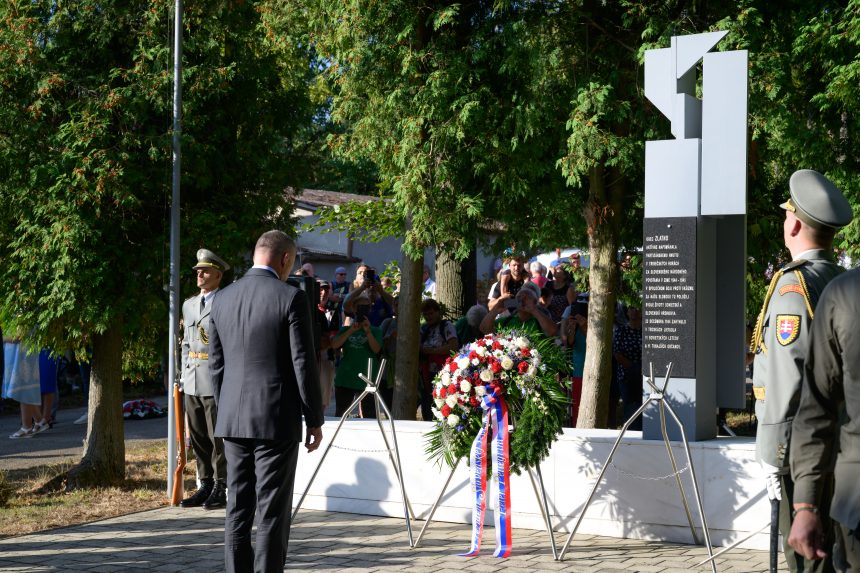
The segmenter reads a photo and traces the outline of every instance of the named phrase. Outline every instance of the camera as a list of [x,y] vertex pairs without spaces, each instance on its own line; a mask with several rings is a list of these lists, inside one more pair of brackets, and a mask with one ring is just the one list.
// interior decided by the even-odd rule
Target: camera
[[356,305],[355,314],[355,323],[361,324],[368,316],[371,310],[371,306],[366,304]]
[[375,269],[371,268],[367,268],[363,273],[363,279],[370,283],[374,283],[378,281],[376,274]]

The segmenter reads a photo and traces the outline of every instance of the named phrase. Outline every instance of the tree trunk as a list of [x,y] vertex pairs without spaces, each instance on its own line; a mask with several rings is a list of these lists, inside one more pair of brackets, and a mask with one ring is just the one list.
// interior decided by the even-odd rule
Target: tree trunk
[[463,286],[463,312],[462,316],[473,306],[477,303],[477,243],[466,259],[461,262],[461,274]]
[[419,332],[420,305],[422,300],[424,255],[414,260],[404,253],[401,265],[401,282],[397,321],[398,325],[396,346],[394,403],[392,414],[395,419],[415,420],[418,404]]
[[94,335],[92,339],[93,353],[89,395],[88,430],[84,444],[83,457],[78,465],[68,473],[67,490],[78,487],[114,485],[123,481],[125,476],[124,422],[122,414],[122,349],[121,324],[115,321],[108,330],[101,334]]
[[620,209],[623,192],[623,181],[615,170],[610,170],[611,183],[607,184],[603,167],[592,168],[589,178],[589,196],[584,210],[589,240],[590,262],[590,289],[586,344],[587,348],[582,391],[577,427],[584,428],[597,428],[606,426],[609,409],[609,400],[612,372],[612,338],[618,283],[618,269],[617,258]]
[[464,286],[461,271],[461,264],[443,247],[436,249],[435,277],[436,281],[436,300],[442,305],[445,318],[452,319],[458,318],[464,314]]

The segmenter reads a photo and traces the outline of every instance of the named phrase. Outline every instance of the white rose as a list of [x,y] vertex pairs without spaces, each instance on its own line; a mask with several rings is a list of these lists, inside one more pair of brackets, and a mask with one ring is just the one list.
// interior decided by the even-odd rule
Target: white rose
[[445,398],[445,402],[448,406],[453,408],[453,407],[457,406],[458,402],[458,397],[455,395],[449,395]]
[[462,370],[467,369],[470,363],[468,356],[466,356],[458,358],[457,363],[458,368]]
[[467,380],[462,380],[460,383],[460,388],[461,392],[465,393],[469,392],[472,386]]
[[524,348],[528,346],[528,342],[525,338],[521,337],[518,337],[514,342],[516,346],[520,348]]
[[443,370],[442,374],[441,375],[441,381],[443,386],[447,386],[450,384],[450,380],[451,380],[450,374],[447,370]]
[[436,408],[442,409],[440,408],[445,404],[445,400],[444,400],[440,398],[435,398],[434,401]]
[[493,379],[494,375],[492,371],[488,369],[485,369],[480,372],[480,379],[485,382],[491,382]]
[[475,351],[477,355],[482,357],[486,355],[486,351],[485,347],[481,346],[479,346]]
[[512,369],[514,364],[510,357],[504,356],[501,361],[501,365],[504,370],[510,370]]
[[475,392],[478,397],[483,397],[486,393],[486,387],[482,385],[479,385],[475,386]]
[[460,419],[459,418],[456,414],[450,414],[447,418],[447,422],[449,426],[453,427],[457,425],[458,424]]
[[537,369],[536,368],[534,365],[530,365],[527,371],[527,375],[531,377],[534,377],[536,374]]

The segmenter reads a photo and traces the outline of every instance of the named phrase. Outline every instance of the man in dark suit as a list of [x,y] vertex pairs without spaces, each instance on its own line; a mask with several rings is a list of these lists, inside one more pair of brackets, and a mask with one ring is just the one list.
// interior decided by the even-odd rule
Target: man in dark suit
[[[220,292],[211,309],[209,366],[219,409],[215,435],[223,438],[228,470],[228,499],[225,529],[225,559],[227,572],[279,572],[283,570],[289,535],[292,494],[299,443],[302,439],[301,420],[303,414],[307,428],[306,447],[309,452],[317,449],[322,438],[323,415],[309,306],[303,291],[284,283],[296,257],[296,244],[281,231],[270,231],[258,238],[254,253],[254,265],[243,278]],[[256,508],[256,556],[250,537]]]

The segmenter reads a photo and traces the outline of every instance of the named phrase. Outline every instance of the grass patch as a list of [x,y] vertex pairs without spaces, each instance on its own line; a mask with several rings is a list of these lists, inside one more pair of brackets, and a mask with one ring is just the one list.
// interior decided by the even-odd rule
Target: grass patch
[[[151,440],[126,444],[126,480],[120,487],[81,489],[70,492],[36,493],[44,484],[74,465],[74,459],[63,463],[36,467],[24,470],[0,471],[0,501],[4,490],[8,495],[5,504],[0,503],[0,538],[31,533],[59,527],[75,525],[160,507],[167,506],[166,487],[167,464],[166,457],[166,442],[162,440]],[[190,460],[185,469],[185,486],[187,491],[194,489],[194,463]]]

